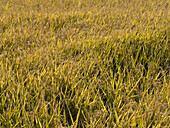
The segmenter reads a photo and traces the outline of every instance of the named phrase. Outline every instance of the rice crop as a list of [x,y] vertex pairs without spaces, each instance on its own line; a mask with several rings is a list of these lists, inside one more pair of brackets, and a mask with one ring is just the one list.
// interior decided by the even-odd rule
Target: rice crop
[[23,127],[34,128],[60,128],[64,127],[77,128],[144,128],[166,128],[170,127],[170,84],[169,63],[170,45],[169,40],[170,28],[169,6],[170,2],[167,0],[0,0],[0,127],[5,128],[19,128]]

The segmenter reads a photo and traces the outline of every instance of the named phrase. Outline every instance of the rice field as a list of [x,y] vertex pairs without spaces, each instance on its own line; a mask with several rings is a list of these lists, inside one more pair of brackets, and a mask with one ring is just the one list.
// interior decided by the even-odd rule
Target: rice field
[[170,76],[169,72],[170,66],[170,42],[169,44],[170,25],[169,0],[0,0],[0,127],[5,128],[62,128],[64,127],[77,128],[170,128]]

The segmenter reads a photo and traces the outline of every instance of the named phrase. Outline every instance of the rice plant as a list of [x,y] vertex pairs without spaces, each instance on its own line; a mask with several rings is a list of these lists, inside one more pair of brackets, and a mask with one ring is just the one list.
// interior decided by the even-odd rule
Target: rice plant
[[170,127],[170,86],[169,82],[170,78],[169,71],[170,66],[169,53],[170,49],[169,36],[169,0],[71,0],[0,0],[0,101],[0,127],[13,128],[27,127],[50,128],[70,127],[87,128],[85,127],[96,128],[110,127],[117,128],[134,128],[138,127],[155,128]]

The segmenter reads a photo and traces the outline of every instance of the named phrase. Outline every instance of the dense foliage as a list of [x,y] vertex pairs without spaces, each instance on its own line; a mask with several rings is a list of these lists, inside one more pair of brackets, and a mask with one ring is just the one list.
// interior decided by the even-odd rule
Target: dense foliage
[[155,128],[170,127],[170,103],[169,48],[170,50],[168,25],[169,17],[168,9],[169,5],[168,0],[0,0],[0,127],[40,127],[44,128],[59,127],[112,127],[119,128],[141,127]]

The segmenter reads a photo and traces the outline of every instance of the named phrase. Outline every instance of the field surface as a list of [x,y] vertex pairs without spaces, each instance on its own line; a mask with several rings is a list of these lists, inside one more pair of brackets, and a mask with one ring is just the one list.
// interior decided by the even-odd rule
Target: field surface
[[81,128],[149,128],[166,128],[170,127],[170,76],[169,72],[170,68],[170,42],[169,38],[170,30],[170,19],[169,6],[170,2],[167,0],[0,0],[0,127],[5,128],[60,128],[64,127]]

